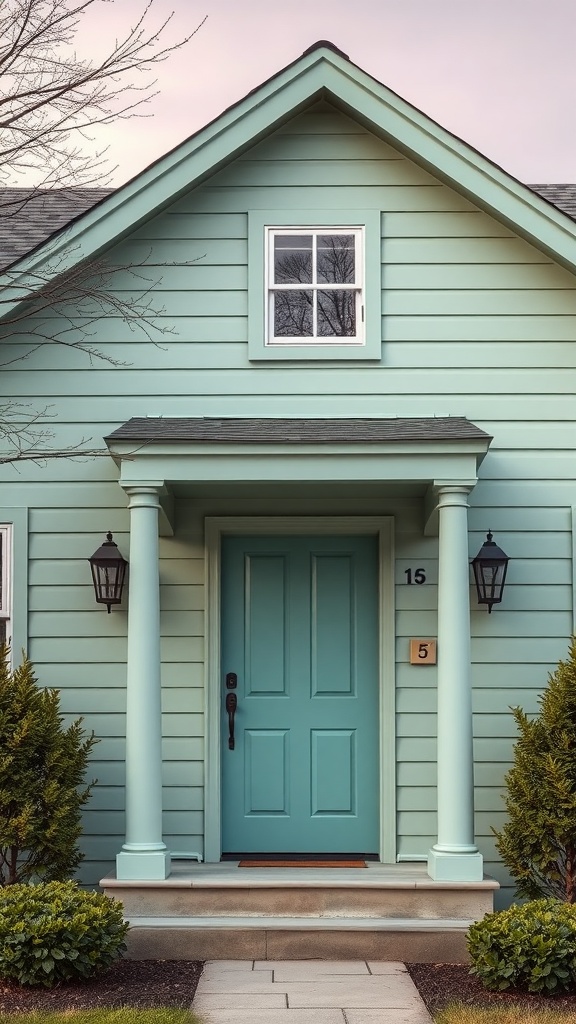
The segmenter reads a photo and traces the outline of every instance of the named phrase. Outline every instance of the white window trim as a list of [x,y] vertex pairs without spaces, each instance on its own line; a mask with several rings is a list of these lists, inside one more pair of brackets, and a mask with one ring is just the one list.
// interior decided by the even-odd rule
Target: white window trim
[[0,613],[8,621],[7,638],[10,642],[12,664],[18,664],[21,659],[22,651],[28,651],[28,507],[0,507],[0,525],[3,530],[9,530],[10,548],[8,567],[9,577],[8,585],[9,603],[8,608],[9,616],[4,616],[4,609]]
[[1,552],[1,564],[0,568],[1,578],[0,603],[0,618],[6,625],[6,641],[11,644],[12,634],[12,591],[13,569],[13,541],[11,524],[0,524]]
[[[266,295],[265,346],[290,345],[354,345],[359,346],[365,344],[365,334],[364,297],[365,293],[364,270],[365,234],[364,227],[360,225],[340,226],[318,224],[314,225],[287,225],[267,226],[266,231]],[[320,282],[316,280],[316,245],[312,249],[313,270],[311,283],[277,284],[274,280],[275,261],[274,256],[274,242],[277,235],[297,235],[308,234],[316,238],[319,234],[334,235],[353,235],[355,240],[355,282],[345,284]],[[356,334],[348,336],[322,336],[315,333],[309,336],[274,336],[273,331],[273,297],[276,292],[305,291],[343,290],[353,292],[355,296],[356,316]]]
[[[248,214],[248,357],[251,362],[290,361],[303,363],[320,362],[381,362],[383,338],[382,279],[382,215],[380,209],[318,209],[312,210],[273,209],[251,210]],[[285,228],[329,227],[344,232],[353,227],[363,228],[364,244],[364,344],[358,344],[354,339],[324,340],[312,339],[304,344],[295,344],[293,339],[281,344],[266,344],[267,276],[267,228],[281,225]]]

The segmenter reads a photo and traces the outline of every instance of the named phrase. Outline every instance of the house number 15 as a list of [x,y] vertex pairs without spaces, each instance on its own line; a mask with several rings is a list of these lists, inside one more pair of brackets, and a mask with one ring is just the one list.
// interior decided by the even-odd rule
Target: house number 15
[[421,568],[416,568],[414,571],[411,567],[404,571],[406,578],[407,585],[415,584],[419,585],[424,583],[426,579],[425,569]]

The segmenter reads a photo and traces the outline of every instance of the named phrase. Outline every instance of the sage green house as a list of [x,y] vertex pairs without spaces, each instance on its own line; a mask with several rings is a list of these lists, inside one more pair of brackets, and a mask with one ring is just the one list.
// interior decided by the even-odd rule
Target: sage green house
[[[320,43],[121,189],[108,195],[14,265],[4,295],[3,398],[41,411],[58,447],[104,448],[102,455],[3,465],[4,616],[16,650],[26,646],[42,684],[61,688],[63,710],[97,733],[93,773],[99,780],[85,815],[83,882],[93,885],[114,869],[121,884],[153,887],[222,860],[268,855],[365,857],[438,886],[472,889],[491,875],[511,894],[490,830],[503,822],[502,785],[514,738],[510,704],[530,711],[574,628],[573,518],[576,433],[576,225],[569,215],[513,178],[362,71],[330,44]],[[122,602],[110,612],[95,602],[88,560],[109,530],[130,565]],[[491,612],[479,604],[469,565],[491,530],[510,560],[502,601]],[[106,283],[119,300],[93,312],[66,290],[71,273],[89,259],[117,268]],[[38,299],[22,308],[22,293],[58,277],[68,309]],[[147,305],[150,339],[120,315],[130,302]],[[88,324],[88,345],[106,359],[49,339],[77,341]]]

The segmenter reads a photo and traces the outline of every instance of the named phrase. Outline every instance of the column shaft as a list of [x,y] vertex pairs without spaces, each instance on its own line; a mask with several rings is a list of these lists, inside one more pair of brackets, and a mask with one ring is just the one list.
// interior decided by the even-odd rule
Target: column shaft
[[428,855],[428,870],[433,878],[445,880],[477,880],[482,878],[482,859],[474,843],[474,805],[471,690],[470,677],[470,621],[467,507],[468,488],[449,486],[440,489],[439,498],[438,653],[438,714],[437,718],[438,810],[438,840]]
[[159,501],[157,488],[129,488],[130,530],[130,550],[127,673],[126,740],[126,840],[117,859],[117,877],[124,879],[151,879],[166,878],[170,868],[170,859],[162,839],[161,667],[160,650],[158,520]]

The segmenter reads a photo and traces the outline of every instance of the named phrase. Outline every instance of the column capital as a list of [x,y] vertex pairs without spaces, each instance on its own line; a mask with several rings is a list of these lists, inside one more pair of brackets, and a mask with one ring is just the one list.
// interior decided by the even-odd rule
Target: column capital
[[446,484],[438,485],[436,489],[437,495],[437,508],[445,508],[449,506],[459,506],[464,508],[468,508],[468,497],[473,487],[465,483],[461,484]]
[[160,508],[160,495],[163,489],[164,485],[159,483],[148,483],[146,484],[126,484],[122,486],[128,497],[128,508],[131,509],[138,507],[145,507]]

